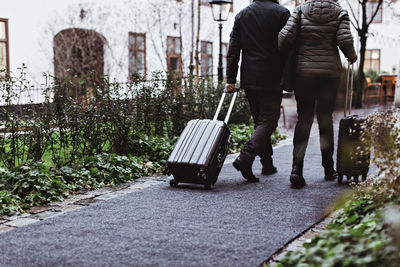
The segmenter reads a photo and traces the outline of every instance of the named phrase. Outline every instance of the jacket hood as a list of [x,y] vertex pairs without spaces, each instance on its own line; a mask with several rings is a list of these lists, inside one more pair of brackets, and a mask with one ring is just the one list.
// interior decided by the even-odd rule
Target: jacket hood
[[321,24],[336,20],[338,16],[342,9],[339,4],[331,0],[309,0],[301,5],[301,10],[305,17],[313,22]]

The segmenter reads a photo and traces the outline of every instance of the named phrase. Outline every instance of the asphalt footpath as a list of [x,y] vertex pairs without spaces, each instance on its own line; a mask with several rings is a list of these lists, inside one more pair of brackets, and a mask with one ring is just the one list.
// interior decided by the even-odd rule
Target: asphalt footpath
[[304,174],[307,184],[303,189],[291,189],[289,180],[292,148],[290,144],[276,148],[274,152],[274,159],[279,173],[269,176],[261,176],[261,164],[256,160],[253,170],[260,179],[260,183],[247,183],[230,163],[225,164],[214,189],[210,191],[205,190],[200,186],[182,186],[172,189],[167,182],[116,198],[98,203],[33,224],[0,234],[0,266],[257,266],[289,241],[323,218],[338,195],[349,186],[323,180],[318,136],[311,138],[305,159]]

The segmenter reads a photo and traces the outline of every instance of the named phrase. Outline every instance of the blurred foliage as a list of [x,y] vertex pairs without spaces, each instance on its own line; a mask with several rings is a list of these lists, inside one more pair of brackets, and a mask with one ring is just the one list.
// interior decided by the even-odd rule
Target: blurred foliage
[[376,112],[369,116],[363,128],[362,138],[373,150],[373,160],[380,172],[361,184],[354,186],[353,194],[345,204],[343,210],[325,230],[310,241],[303,244],[305,251],[288,251],[276,266],[381,266],[400,266],[400,188],[399,184],[400,174],[400,112],[397,108]]
[[369,69],[369,70],[365,72],[365,77],[367,77],[371,78],[371,82],[375,83],[376,82],[381,82],[380,79],[380,75],[375,71],[371,69]]

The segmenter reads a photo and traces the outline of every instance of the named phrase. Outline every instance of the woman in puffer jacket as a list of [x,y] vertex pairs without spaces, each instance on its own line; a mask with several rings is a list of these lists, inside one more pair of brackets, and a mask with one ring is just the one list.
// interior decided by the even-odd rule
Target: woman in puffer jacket
[[332,114],[339,85],[342,66],[338,48],[342,51],[350,63],[354,63],[357,59],[353,44],[353,39],[350,29],[350,22],[348,14],[335,0],[309,0],[296,8],[285,26],[279,34],[278,44],[281,51],[287,51],[295,46],[295,60],[296,64],[294,90],[297,106],[298,119],[295,130],[294,137],[293,163],[290,181],[293,187],[301,187],[305,185],[305,180],[303,176],[303,163],[316,107],[320,138],[320,146],[322,157],[322,165],[325,171],[325,180],[331,180],[336,179],[338,175],[334,168],[333,154],[334,150],[334,140]]

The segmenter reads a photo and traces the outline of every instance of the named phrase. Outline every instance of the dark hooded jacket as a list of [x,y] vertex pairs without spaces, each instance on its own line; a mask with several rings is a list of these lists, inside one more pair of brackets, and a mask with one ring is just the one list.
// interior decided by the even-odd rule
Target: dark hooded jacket
[[296,8],[286,25],[279,34],[278,42],[280,51],[286,51],[297,43],[297,75],[306,76],[339,77],[342,66],[339,54],[338,46],[350,62],[358,60],[353,45],[353,38],[350,29],[350,21],[347,11],[343,10],[339,4],[331,0],[309,0]]
[[281,65],[277,41],[279,33],[288,20],[290,13],[287,9],[279,5],[277,0],[255,0],[254,2],[242,10],[236,15],[233,29],[230,36],[230,40],[227,58],[227,83],[236,83],[236,79],[238,71],[238,64],[240,57],[240,53],[242,50],[241,73],[241,87],[247,90],[266,90],[274,84],[279,84],[280,78],[280,69],[276,66]]

